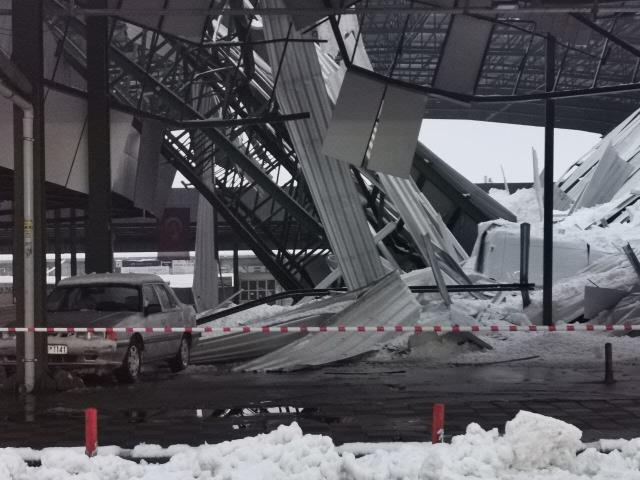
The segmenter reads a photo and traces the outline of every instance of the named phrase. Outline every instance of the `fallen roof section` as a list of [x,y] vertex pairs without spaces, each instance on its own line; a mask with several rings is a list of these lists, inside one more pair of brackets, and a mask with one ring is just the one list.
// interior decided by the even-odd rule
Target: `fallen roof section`
[[[309,334],[267,355],[237,367],[237,370],[250,371],[289,371],[328,364],[352,358],[377,350],[397,334],[392,332],[387,334],[365,333],[354,335],[326,335],[322,333]],[[383,325],[408,325],[416,322],[419,317],[420,306],[408,287],[402,280],[398,272],[392,272],[377,282],[353,303],[342,311],[327,320],[329,325],[350,326]]]
[[[239,333],[237,334],[215,335],[206,335],[201,338],[191,356],[192,363],[198,364],[243,361],[267,354],[288,344],[305,335],[298,333],[285,334],[277,333]],[[286,312],[261,320],[261,325],[278,326],[313,326],[327,324],[328,318],[352,304],[357,298],[365,293],[368,288],[352,291],[336,296],[297,306]],[[222,320],[211,322],[211,325],[219,325],[224,322]]]

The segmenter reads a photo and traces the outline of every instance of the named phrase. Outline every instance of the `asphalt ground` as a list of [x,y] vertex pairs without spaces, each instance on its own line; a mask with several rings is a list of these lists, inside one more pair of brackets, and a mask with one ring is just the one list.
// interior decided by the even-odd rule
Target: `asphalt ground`
[[640,437],[640,375],[635,365],[617,365],[614,385],[604,385],[604,369],[596,366],[567,368],[552,366],[528,366],[526,362],[473,366],[431,366],[419,361],[400,360],[389,363],[359,362],[294,373],[238,373],[212,366],[195,366],[175,375],[163,367],[147,368],[139,383],[132,385],[119,385],[108,378],[86,377],[84,387],[62,392],[51,392],[23,398],[6,392],[0,394],[0,446],[26,447],[75,446],[83,444],[85,407],[97,407],[99,414],[99,444],[130,448],[142,442],[162,445],[215,443],[270,431],[280,425],[297,421],[305,432],[330,435],[335,442],[430,441],[432,405],[437,402],[446,404],[445,436],[463,433],[468,423],[475,422],[486,428],[500,428],[521,409],[552,416],[570,422],[584,431],[583,440]]

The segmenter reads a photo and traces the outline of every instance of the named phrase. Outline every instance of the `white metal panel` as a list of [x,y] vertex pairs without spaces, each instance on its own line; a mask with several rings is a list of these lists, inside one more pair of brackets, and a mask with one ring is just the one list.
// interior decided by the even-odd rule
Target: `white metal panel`
[[385,88],[384,83],[361,74],[361,73],[349,70],[344,77],[329,126],[322,145],[322,153],[333,158],[355,165],[359,167],[363,165],[378,114]]
[[[9,57],[11,57],[12,51],[12,19],[11,15],[2,15],[0,18],[0,49]],[[0,9],[12,9],[12,0],[0,0]]]
[[426,106],[426,96],[396,85],[389,85],[386,90],[378,124],[376,131],[370,158],[367,164],[367,169],[409,179],[419,133]]
[[[55,81],[58,83],[86,91],[86,80],[77,71],[77,70],[68,63],[64,55],[59,55],[59,43],[54,34],[50,31],[49,26],[45,23],[43,30],[43,72],[44,78]],[[49,89],[45,88],[45,94]]]
[[[123,17],[128,21],[193,41],[200,41],[203,32],[210,18],[206,15],[181,14],[177,11],[176,14],[161,16],[153,13],[141,14],[124,13]],[[134,9],[139,10],[146,9],[151,11],[156,10],[183,10],[194,9],[201,10],[208,9],[221,4],[221,1],[209,0],[110,0],[109,4],[111,8]]]
[[84,193],[89,193],[88,179],[86,125],[86,100],[50,90],[45,101],[45,136],[46,154],[45,168],[47,181]]
[[483,62],[492,31],[493,25],[490,21],[464,15],[454,15],[448,30],[446,41],[434,79],[434,87],[445,90],[468,94],[474,93],[475,87]]
[[112,190],[130,199],[134,198],[137,167],[137,157],[139,149],[140,135],[132,126],[133,116],[119,112],[111,111],[110,118],[110,150]]
[[[321,10],[327,7],[324,0],[284,0],[284,4],[287,8],[296,9],[308,9],[312,12],[315,9]],[[296,14],[291,16],[293,23],[298,31],[313,24],[325,16],[321,13],[315,14]],[[341,0],[330,0],[330,6],[337,8],[345,3]]]
[[160,156],[159,163],[156,187],[154,194],[154,203],[152,212],[156,212],[155,215],[161,218],[165,208],[166,208],[172,189],[172,185],[176,175],[176,169],[164,159],[164,157]]
[[0,167],[11,169],[14,169],[14,154],[13,123],[13,109],[12,102],[4,97],[0,96],[0,145],[3,145],[0,149]]
[[160,152],[163,140],[164,130],[164,124],[157,120],[144,119],[140,137],[135,186],[133,202],[135,206],[148,211],[160,218],[161,212],[155,211],[155,195],[159,170],[160,156]]
[[[199,42],[210,18],[204,15],[200,16],[190,15],[169,15],[164,17],[161,29],[170,34]],[[206,9],[211,7],[216,3],[220,4],[222,2],[214,2],[214,0],[172,0],[169,4],[169,8],[182,9]]]

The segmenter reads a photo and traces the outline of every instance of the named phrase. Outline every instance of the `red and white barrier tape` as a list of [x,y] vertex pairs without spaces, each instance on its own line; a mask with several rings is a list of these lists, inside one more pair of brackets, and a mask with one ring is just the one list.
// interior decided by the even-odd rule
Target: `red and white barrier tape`
[[482,325],[460,326],[456,325],[440,326],[427,325],[395,326],[234,326],[230,327],[220,326],[185,327],[28,327],[0,327],[0,333],[24,333],[28,332],[39,333],[185,333],[392,333],[444,333],[477,332],[485,333],[496,332],[595,332],[629,331],[640,330],[640,325],[609,325],[571,324],[559,326],[538,326],[496,325],[486,326]]

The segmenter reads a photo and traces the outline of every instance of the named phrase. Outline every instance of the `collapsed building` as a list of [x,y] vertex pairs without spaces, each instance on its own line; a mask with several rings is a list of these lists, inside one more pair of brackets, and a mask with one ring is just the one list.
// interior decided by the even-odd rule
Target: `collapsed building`
[[[446,285],[509,284],[519,280],[523,252],[520,223],[529,221],[533,226],[528,246],[528,280],[542,284],[542,211],[520,218],[460,175],[416,140],[425,101],[411,92],[382,85],[359,70],[349,70],[333,61],[330,48],[292,43],[286,51],[296,62],[280,62],[280,70],[269,72],[280,80],[276,92],[285,112],[311,111],[313,132],[303,129],[304,122],[288,125],[295,149],[310,158],[300,159],[309,182],[319,188],[313,194],[336,257],[336,268],[316,285],[320,288],[331,287],[341,276],[351,292],[334,294],[322,300],[300,303],[274,315],[262,312],[247,316],[241,325],[305,326],[351,325],[466,324],[502,321],[541,324],[542,311],[539,291],[520,299],[520,294],[449,293]],[[629,308],[637,280],[631,264],[605,230],[611,223],[630,224],[632,209],[640,194],[632,188],[639,148],[633,146],[633,115],[575,164],[553,188],[557,212],[554,245],[554,321],[567,322],[589,319],[597,321],[630,321]],[[286,370],[316,366],[359,356],[379,349],[398,335],[325,336],[320,333],[301,334],[237,334],[205,336],[193,358],[196,363],[227,361],[238,362],[240,370]],[[388,223],[377,231],[370,219],[368,228],[357,210],[347,211],[350,206],[361,203],[354,199],[352,176],[360,183],[363,204],[371,204],[367,194],[374,190],[387,199],[383,210]],[[413,253],[424,265],[402,263],[382,241],[389,227],[402,223]],[[264,20],[266,39],[292,35],[286,19],[270,18]],[[201,315],[201,323],[237,325],[233,308],[227,318],[220,310]],[[615,200],[601,221],[588,220],[586,225],[572,225],[591,217],[587,210]],[[285,50],[273,43],[268,49],[270,65],[277,65]],[[407,286],[438,285],[438,292],[413,294]],[[371,68],[363,46],[353,47],[361,63]],[[514,198],[542,194],[539,187],[514,193]],[[590,243],[581,230],[593,230],[594,242]],[[383,272],[402,271],[403,266],[412,272],[401,275]],[[385,91],[382,110],[377,96]],[[456,301],[462,301],[466,309],[456,309]],[[540,198],[528,205],[543,205]],[[304,163],[313,157],[313,163],[305,168]],[[600,280],[607,288],[594,287]]]
[[[407,325],[412,323],[541,322],[541,297],[528,282],[539,285],[543,279],[542,212],[521,216],[479,189],[416,140],[425,112],[435,112],[441,118],[475,118],[536,124],[541,115],[534,102],[488,103],[497,94],[538,91],[544,65],[544,31],[592,42],[594,33],[579,19],[567,15],[564,23],[533,13],[524,16],[535,28],[518,32],[521,71],[495,82],[494,58],[515,38],[508,25],[461,14],[425,13],[423,22],[434,20],[432,39],[407,51],[418,56],[428,43],[437,62],[424,61],[420,81],[412,85],[414,72],[401,60],[409,15],[403,29],[394,32],[394,51],[369,57],[367,47],[377,51],[379,44],[361,41],[359,16],[285,15],[236,15],[232,20],[164,15],[138,16],[127,11],[134,1],[108,2],[123,15],[114,15],[104,57],[108,76],[110,152],[108,187],[130,206],[161,217],[176,169],[201,196],[197,231],[195,296],[205,310],[200,323],[231,321],[231,313],[215,308],[215,226],[211,216],[219,214],[287,291],[314,289],[330,296],[316,301],[298,301],[284,312],[258,318],[264,325]],[[631,240],[637,202],[637,114],[620,124],[554,185],[556,251],[554,320],[631,321],[630,300],[635,283],[633,243],[621,253],[617,236]],[[46,0],[44,42],[48,55],[44,75],[47,81],[47,137],[51,167],[42,175],[49,183],[86,195],[100,176],[87,173],[92,144],[85,133],[90,77],[86,17],[55,14],[66,9],[63,0]],[[200,363],[223,361],[246,362],[238,368],[262,370],[299,368],[352,358],[380,348],[389,338],[365,334],[355,339],[327,339],[317,334],[264,335],[205,336],[193,358]],[[638,100],[624,96],[606,119],[582,114],[582,109],[603,107],[604,101],[582,96],[559,108],[558,124],[605,132]],[[592,84],[617,80],[623,72],[609,72],[612,64],[628,67],[628,57],[599,63]],[[368,14],[369,38],[389,34],[382,14]],[[536,174],[534,190],[513,194],[533,206],[542,204],[541,180]],[[86,245],[110,235],[108,222],[88,231]],[[557,72],[561,89],[585,88],[577,79]],[[263,8],[284,9],[290,2],[266,0]],[[524,242],[519,223],[531,223],[531,237]],[[0,165],[14,168],[12,155],[2,152]],[[623,17],[616,28],[635,27]],[[566,60],[585,53],[567,49]],[[476,98],[487,102],[469,109]],[[168,12],[179,3],[166,2]],[[5,125],[14,120],[6,111]],[[469,58],[464,66],[453,60]],[[392,78],[395,67],[403,73]]]

